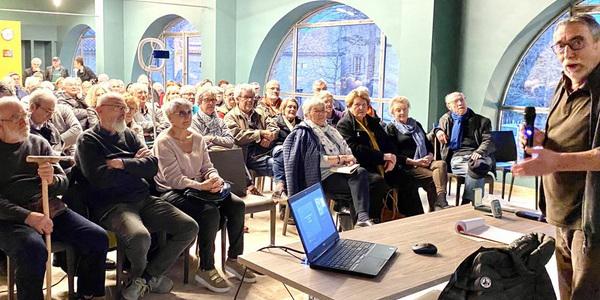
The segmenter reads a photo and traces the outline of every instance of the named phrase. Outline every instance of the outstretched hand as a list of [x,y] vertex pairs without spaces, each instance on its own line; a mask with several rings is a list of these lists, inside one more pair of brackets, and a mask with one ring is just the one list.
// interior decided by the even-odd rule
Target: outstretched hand
[[532,148],[525,148],[526,153],[530,154],[532,157],[516,164],[512,166],[512,171],[514,175],[519,176],[539,176],[552,173],[557,171],[557,168],[560,157],[559,153],[540,147],[536,147]]

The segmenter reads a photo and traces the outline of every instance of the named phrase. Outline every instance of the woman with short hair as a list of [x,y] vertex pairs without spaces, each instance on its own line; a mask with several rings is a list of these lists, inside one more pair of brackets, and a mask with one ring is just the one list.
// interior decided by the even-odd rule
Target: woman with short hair
[[[157,137],[153,148],[154,154],[158,159],[158,173],[154,178],[159,192],[163,193],[162,198],[190,216],[198,223],[200,230],[198,236],[200,266],[196,272],[195,281],[212,291],[221,293],[229,291],[230,287],[214,267],[214,243],[222,216],[227,218],[227,231],[230,245],[225,269],[241,280],[245,269],[237,260],[238,255],[243,254],[243,234],[245,205],[241,199],[233,194],[226,195],[225,199],[218,203],[213,200],[204,200],[191,196],[189,192],[205,192],[216,196],[220,196],[225,183],[211,163],[205,141],[201,135],[189,128],[192,122],[192,105],[189,101],[179,98],[171,100],[164,108],[164,112],[171,126]],[[244,282],[256,282],[256,276],[249,270],[245,272]]]

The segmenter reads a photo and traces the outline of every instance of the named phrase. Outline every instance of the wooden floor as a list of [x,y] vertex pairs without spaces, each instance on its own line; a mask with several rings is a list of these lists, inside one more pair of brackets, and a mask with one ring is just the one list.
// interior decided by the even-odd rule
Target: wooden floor
[[[169,277],[174,280],[175,286],[172,293],[164,295],[150,294],[142,299],[233,299],[240,281],[232,277],[227,279],[233,288],[227,293],[223,294],[213,293],[193,282],[193,275],[190,284],[184,285],[182,280],[183,276],[183,260],[179,259],[176,265],[170,270]],[[243,284],[236,299],[292,299],[283,284],[266,276],[258,276],[257,282],[253,284]],[[250,230],[245,236],[245,251],[254,251],[268,244],[269,240],[269,212],[254,214],[253,218],[246,217],[246,223]],[[520,206],[534,208],[533,200],[534,196],[533,189],[515,186],[511,202],[515,202]],[[52,289],[53,299],[67,299],[66,294],[67,287],[66,278],[60,281],[65,275],[59,268],[53,268],[53,282],[60,282]],[[289,226],[287,237],[281,234],[282,222],[278,220],[277,224],[276,245],[283,245],[299,240],[294,226]],[[107,292],[106,299],[115,299],[114,278],[114,271],[107,273]],[[432,299],[436,299],[435,295],[445,286],[441,285],[434,288],[402,299],[415,299],[429,293],[433,294]],[[7,299],[5,278],[0,278],[0,299]],[[288,287],[294,299],[307,299],[307,295]],[[425,194],[420,190],[425,211],[427,211],[427,203]],[[501,184],[495,183],[495,194],[500,195]],[[220,251],[218,248],[215,255],[215,261],[220,262]],[[454,195],[448,195],[448,202],[454,205]],[[115,258],[115,252],[110,252],[109,257]],[[216,240],[218,246],[220,241]],[[220,235],[216,235],[218,240]]]

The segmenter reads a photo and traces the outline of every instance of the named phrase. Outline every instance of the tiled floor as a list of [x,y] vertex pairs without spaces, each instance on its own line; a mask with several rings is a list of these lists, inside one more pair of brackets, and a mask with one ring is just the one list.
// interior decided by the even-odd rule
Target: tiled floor
[[[191,282],[185,286],[182,282],[183,274],[183,262],[181,258],[168,274],[176,282],[172,293],[164,295],[150,294],[143,299],[233,299],[240,281],[232,277],[227,279],[233,287],[228,293],[222,294],[213,293],[193,282],[193,273]],[[283,284],[266,276],[259,276],[257,284],[243,284],[239,292],[238,299],[292,299]],[[254,251],[263,246],[267,245],[269,241],[269,212],[254,214],[253,218],[246,217],[246,223],[250,230],[245,236],[245,251]],[[533,208],[533,190],[515,186],[512,202],[522,206]],[[283,245],[299,240],[294,226],[289,226],[287,237],[281,234],[282,222],[277,220],[276,244]],[[436,299],[439,292],[446,285],[443,284],[402,299],[416,299],[425,295],[425,299]],[[66,299],[66,278],[52,289],[54,297],[58,299]],[[114,285],[114,272],[107,272],[107,294],[106,299],[114,299],[115,290]],[[65,274],[59,269],[53,268],[53,282],[59,281]],[[295,299],[307,299],[306,295],[289,287],[291,293]],[[0,299],[6,299],[6,285],[4,281],[0,285]],[[218,246],[215,255],[216,262],[220,261],[220,251]],[[500,194],[501,186],[496,183],[495,194]],[[427,211],[425,194],[421,193],[423,204]],[[449,203],[454,204],[454,195],[448,197]],[[108,257],[115,258],[115,253],[111,252]],[[217,235],[216,245],[220,244],[219,235]],[[556,277],[555,270],[551,277]]]

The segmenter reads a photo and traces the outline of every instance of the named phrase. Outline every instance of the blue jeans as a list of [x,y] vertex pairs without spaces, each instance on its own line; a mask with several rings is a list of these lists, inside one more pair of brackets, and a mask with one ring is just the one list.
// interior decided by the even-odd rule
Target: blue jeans
[[278,145],[276,146],[275,146],[272,153],[273,157],[273,173],[274,181],[277,182],[283,182],[285,185],[285,173],[284,166],[283,147],[282,145]]
[[461,204],[466,204],[472,202],[474,199],[474,189],[483,189],[484,185],[484,178],[477,179],[469,176],[468,171],[468,164],[470,155],[456,155],[458,156],[453,156],[450,162],[452,173],[456,175],[465,177],[465,185],[464,192],[462,198]]
[[[79,255],[79,259],[77,283],[77,295],[92,295],[98,297],[104,296],[105,290],[105,263],[108,246],[108,240],[105,230],[69,209],[53,219],[53,227],[52,240],[66,243],[73,247]],[[42,288],[47,257],[47,252],[43,236],[38,233],[30,226],[11,222],[0,221],[0,247],[16,264],[16,274],[17,295],[19,299],[43,299]]]

